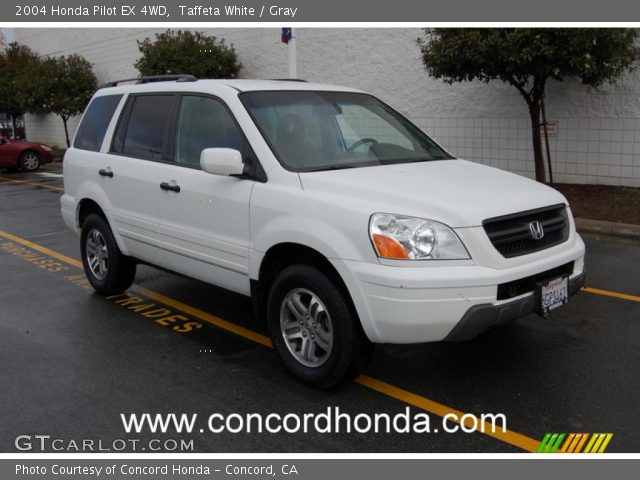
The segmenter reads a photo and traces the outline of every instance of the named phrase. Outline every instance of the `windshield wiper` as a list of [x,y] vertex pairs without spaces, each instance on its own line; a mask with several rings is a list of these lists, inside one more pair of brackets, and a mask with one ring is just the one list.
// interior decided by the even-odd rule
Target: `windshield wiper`
[[410,163],[414,163],[427,162],[435,160],[439,160],[439,158],[429,158],[423,157],[421,158],[416,158],[396,159],[392,159],[380,160],[381,163],[385,165],[397,164]]
[[313,172],[326,171],[335,170],[348,169],[355,168],[355,166],[353,165],[331,165],[333,166],[329,166],[316,169],[310,171]]

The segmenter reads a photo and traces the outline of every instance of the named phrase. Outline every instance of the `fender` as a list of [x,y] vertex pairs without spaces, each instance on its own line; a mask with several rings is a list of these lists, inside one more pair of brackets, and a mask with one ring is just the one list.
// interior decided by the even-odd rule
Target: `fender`
[[[262,226],[252,237],[250,246],[249,273],[251,279],[258,279],[261,261],[265,254],[271,247],[283,243],[296,243],[314,249],[330,261],[337,259],[345,259],[359,261],[377,261],[372,248],[368,245],[365,246],[371,250],[371,257],[366,258],[362,255],[363,247],[359,246],[343,232],[334,225],[321,221],[316,218],[309,218],[298,215],[288,215],[274,218]],[[368,242],[367,235],[363,234],[363,242]]]
[[[381,337],[372,319],[364,294],[361,290],[357,281],[343,259],[358,261],[378,262],[370,245],[364,250],[360,248],[346,235],[333,225],[321,221],[316,218],[307,218],[296,215],[283,217],[275,218],[263,226],[252,241],[249,253],[249,275],[252,280],[258,280],[261,266],[266,253],[270,248],[283,243],[295,243],[312,249],[325,257],[332,265],[344,282],[355,308],[366,336],[373,342]],[[371,250],[371,258],[365,258],[361,252]],[[292,230],[292,224],[297,227]],[[364,240],[369,241],[365,235]]]

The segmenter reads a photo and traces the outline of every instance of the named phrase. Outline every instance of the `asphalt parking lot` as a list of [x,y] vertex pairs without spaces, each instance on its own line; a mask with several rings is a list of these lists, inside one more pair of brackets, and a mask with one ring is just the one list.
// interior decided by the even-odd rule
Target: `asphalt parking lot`
[[[16,452],[15,438],[20,435],[46,435],[66,439],[170,438],[189,438],[197,452],[532,452],[546,432],[613,432],[607,452],[640,452],[640,417],[640,249],[638,243],[587,237],[587,289],[547,319],[532,315],[466,343],[442,343],[396,353],[378,349],[365,375],[336,391],[322,392],[298,384],[282,370],[261,325],[254,321],[249,300],[200,282],[141,266],[134,287],[122,297],[104,298],[87,288],[79,261],[79,239],[62,224],[58,200],[63,190],[59,164],[52,164],[36,174],[0,173],[0,324],[0,452]],[[214,413],[300,413],[325,411],[329,405],[351,414],[384,412],[394,416],[406,408],[430,413],[435,424],[446,412],[503,413],[508,421],[506,433],[365,433],[261,433],[125,434],[120,413],[196,413],[203,419]]]

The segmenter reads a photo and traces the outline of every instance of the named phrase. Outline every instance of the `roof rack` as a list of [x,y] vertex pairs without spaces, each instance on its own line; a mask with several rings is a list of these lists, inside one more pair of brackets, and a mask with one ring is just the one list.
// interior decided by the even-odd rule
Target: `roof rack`
[[282,78],[278,78],[276,79],[269,79],[272,81],[285,81],[298,82],[302,82],[307,83],[307,80],[301,79],[296,79],[288,78],[284,79]]
[[166,81],[170,81],[174,80],[177,82],[194,82],[198,80],[195,76],[187,74],[178,74],[176,75],[159,75],[147,76],[124,79],[113,81],[108,82],[103,84],[101,88],[108,88],[117,86],[121,83],[130,82],[135,82],[135,84],[142,84],[156,82]]

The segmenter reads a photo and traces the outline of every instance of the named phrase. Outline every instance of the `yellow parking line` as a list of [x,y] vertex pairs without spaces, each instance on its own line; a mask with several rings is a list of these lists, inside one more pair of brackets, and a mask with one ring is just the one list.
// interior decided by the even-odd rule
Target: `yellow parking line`
[[[465,424],[468,426],[474,422],[473,418],[463,419],[465,413],[395,386],[377,379],[362,374],[355,382],[370,389],[441,417],[447,417],[453,423]],[[510,430],[503,430],[497,426],[495,432],[492,432],[492,426],[487,422],[483,422],[481,433],[522,449],[529,452],[535,452],[540,444],[540,441],[534,439]]]
[[7,183],[18,184],[22,184],[58,191],[64,191],[63,187],[48,185],[40,183],[21,180],[5,177],[0,176],[0,181]]
[[589,287],[583,287],[582,291],[589,293],[595,294],[612,297],[636,302],[640,302],[640,296],[638,296],[606,290]]
[[159,302],[197,318],[215,326],[263,345],[272,349],[272,342],[268,337],[203,311],[174,299],[148,289],[136,285],[135,289],[142,294]]
[[84,268],[81,262],[43,246],[25,239],[0,230],[0,237],[4,237],[6,239],[37,251],[76,267],[79,268]]

